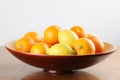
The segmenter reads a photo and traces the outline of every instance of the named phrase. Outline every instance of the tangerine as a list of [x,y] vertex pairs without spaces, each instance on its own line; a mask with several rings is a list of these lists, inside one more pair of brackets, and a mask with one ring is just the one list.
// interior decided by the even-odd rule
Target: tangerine
[[78,35],[79,38],[86,37],[87,33],[86,35],[86,32],[83,27],[79,26],[74,26],[69,29],[73,31]]
[[35,43],[32,47],[30,51],[30,53],[35,54],[46,54],[46,50],[49,48],[48,45],[42,42],[40,43]]
[[28,37],[33,39],[34,40],[36,41],[34,42],[39,42],[43,39],[41,38],[39,33],[34,31],[29,31],[31,32],[27,32],[24,36],[24,37]]
[[95,54],[95,47],[94,43],[90,40],[86,38],[81,38],[79,39],[74,41],[72,47],[77,53],[77,55],[84,55],[91,54]]
[[59,26],[55,25],[50,25],[52,26],[47,27],[44,32],[44,38],[45,42],[52,44],[58,43],[58,32],[61,30]]
[[29,52],[34,43],[34,40],[30,38],[25,37],[23,38],[22,38],[16,41],[15,45],[15,49],[18,51],[27,52]]
[[48,45],[49,48],[53,45],[43,40],[42,42]]
[[93,41],[93,42],[95,46],[95,53],[100,53],[104,51],[104,42],[96,35],[92,34],[88,34],[87,38]]

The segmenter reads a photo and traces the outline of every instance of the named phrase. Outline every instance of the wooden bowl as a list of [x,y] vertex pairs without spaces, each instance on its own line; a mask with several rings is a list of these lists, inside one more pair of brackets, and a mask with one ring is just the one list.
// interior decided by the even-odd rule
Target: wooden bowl
[[7,50],[17,58],[24,62],[28,64],[36,67],[43,68],[44,70],[44,71],[52,73],[59,73],[70,72],[80,69],[86,68],[94,65],[102,61],[107,58],[110,54],[116,51],[116,46],[115,46],[111,44],[106,42],[104,43],[105,45],[105,51],[101,53],[97,54],[87,55],[76,56],[78,55],[74,56],[64,56],[44,55],[31,54],[29,53],[16,51],[14,47],[15,45],[15,41],[9,41],[11,42],[7,42],[5,46]]

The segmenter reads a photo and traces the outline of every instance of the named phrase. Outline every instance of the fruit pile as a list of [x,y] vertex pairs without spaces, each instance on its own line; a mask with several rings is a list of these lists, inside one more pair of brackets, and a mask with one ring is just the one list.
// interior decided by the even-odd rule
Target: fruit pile
[[55,25],[50,25],[52,26],[48,26],[45,30],[44,33],[44,37],[42,38],[40,34],[37,32],[31,32],[33,31],[25,33],[25,35],[21,38],[17,40],[15,44],[15,49],[18,51],[31,53],[29,54],[38,54],[55,55],[81,55],[96,54],[100,53],[104,51],[104,44],[103,42],[97,35],[93,34],[87,34],[83,27],[79,26],[74,26],[69,29],[65,30],[61,29],[59,26]]

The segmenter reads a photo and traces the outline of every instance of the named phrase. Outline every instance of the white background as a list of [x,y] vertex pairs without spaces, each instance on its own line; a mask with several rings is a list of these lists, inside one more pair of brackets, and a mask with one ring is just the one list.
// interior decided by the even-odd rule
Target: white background
[[83,26],[88,33],[94,33],[98,35],[102,40],[109,42],[116,45],[120,45],[120,21],[120,0],[0,0],[0,45],[3,45],[8,41],[17,39],[23,36],[23,34],[24,34],[29,31],[36,31],[40,33],[42,37],[44,29],[48,26],[54,24],[61,26],[64,29],[68,29],[72,26],[75,25],[79,25]]

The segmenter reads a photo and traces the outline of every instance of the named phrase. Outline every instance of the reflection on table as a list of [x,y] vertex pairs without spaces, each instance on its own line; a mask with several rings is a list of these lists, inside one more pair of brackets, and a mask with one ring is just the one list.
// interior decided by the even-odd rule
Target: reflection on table
[[28,75],[23,78],[22,80],[101,80],[101,79],[94,75],[86,72],[80,71],[75,72],[71,73],[61,74],[52,74],[44,72],[40,71],[42,72],[36,72]]

